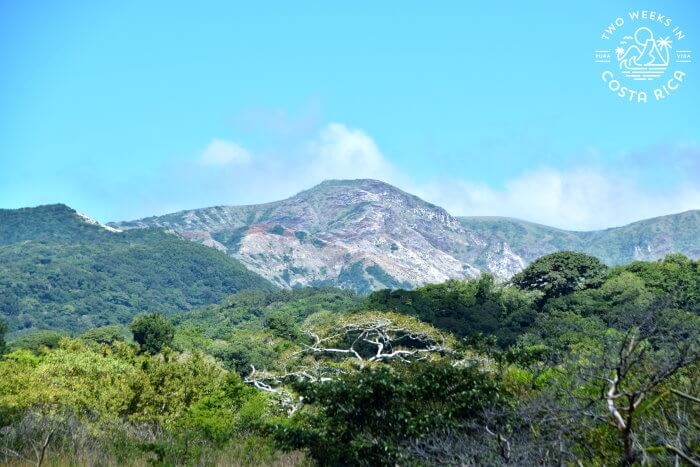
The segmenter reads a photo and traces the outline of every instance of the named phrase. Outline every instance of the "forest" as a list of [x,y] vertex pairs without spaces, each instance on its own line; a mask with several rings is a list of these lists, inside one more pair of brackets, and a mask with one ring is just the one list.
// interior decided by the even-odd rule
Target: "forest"
[[700,262],[675,254],[661,260],[610,267],[583,253],[561,252],[541,257],[505,283],[485,273],[478,278],[426,285],[413,290],[383,290],[364,295],[330,287],[284,290],[262,287],[236,291],[215,305],[173,307],[171,303],[97,327],[71,326],[9,334],[10,315],[0,326],[0,463],[14,465],[525,465],[700,465]]
[[105,325],[129,323],[135,315],[145,312],[173,313],[220,301],[232,293],[249,288],[267,290],[275,288],[267,280],[249,271],[238,261],[214,249],[203,246],[157,229],[143,229],[120,232],[113,232],[87,222],[74,209],[58,204],[18,210],[0,210],[0,318],[3,314],[11,324],[11,334],[34,330],[74,333]]

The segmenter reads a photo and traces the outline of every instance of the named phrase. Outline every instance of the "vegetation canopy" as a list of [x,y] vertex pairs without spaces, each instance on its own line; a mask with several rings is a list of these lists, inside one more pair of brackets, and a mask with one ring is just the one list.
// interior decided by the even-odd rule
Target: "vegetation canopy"
[[212,465],[697,465],[700,461],[700,268],[698,262],[675,254],[659,261],[607,268],[592,257],[566,252],[542,258],[505,285],[487,274],[472,280],[454,280],[410,290],[384,290],[365,296],[329,287],[288,290],[241,290],[219,303],[173,314],[149,313],[138,315],[128,325],[116,324],[93,328],[74,336],[64,331],[27,332],[2,340],[8,329],[0,325],[0,463]]

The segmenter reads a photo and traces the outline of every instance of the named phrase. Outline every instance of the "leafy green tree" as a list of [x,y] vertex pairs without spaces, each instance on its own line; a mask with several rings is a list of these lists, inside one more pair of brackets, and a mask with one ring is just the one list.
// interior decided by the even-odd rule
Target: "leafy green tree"
[[280,310],[278,310],[269,314],[266,319],[266,325],[273,333],[279,337],[291,340],[295,340],[299,338],[300,334],[298,327],[293,316]]
[[[603,352],[589,359],[587,365],[581,365],[580,359],[574,363],[580,367],[571,370],[583,385],[589,384],[598,390],[597,398],[603,402],[600,412],[606,414],[608,424],[615,427],[619,435],[624,465],[632,465],[638,461],[647,441],[640,441],[637,427],[645,415],[652,400],[664,394],[659,389],[672,380],[676,374],[700,361],[700,318],[689,313],[666,309],[658,304],[653,304],[645,310],[635,310],[634,314],[626,317],[627,329],[623,332],[606,334],[603,338]],[[590,403],[584,395],[584,403]],[[651,416],[663,416],[662,412]]]
[[0,356],[4,354],[6,352],[7,348],[5,337],[7,333],[8,328],[6,323],[2,320],[0,320]]
[[130,327],[135,341],[139,344],[142,352],[154,354],[161,352],[164,348],[172,346],[175,332],[175,327],[165,316],[159,313],[152,313],[139,316],[135,318]]
[[117,325],[110,325],[108,326],[103,326],[91,329],[80,335],[80,339],[101,344],[111,345],[119,341],[125,341],[129,340],[129,332],[126,327]]
[[608,329],[604,321],[595,316],[582,316],[574,312],[557,310],[540,314],[531,329],[519,341],[523,346],[528,347],[542,346],[545,354],[550,362],[558,363],[572,352],[576,354],[578,358],[588,358],[592,353],[599,352],[602,344],[600,339]]
[[371,310],[393,311],[416,317],[442,330],[450,331],[459,337],[472,336],[479,334],[495,335],[502,346],[507,346],[515,342],[516,338],[534,322],[535,312],[532,294],[497,284],[492,275],[484,274],[477,279],[469,280],[449,280],[444,283],[427,285],[411,291],[401,290],[383,290],[372,293],[362,305],[362,309]]
[[19,299],[15,294],[14,290],[10,287],[0,287],[0,315],[11,316],[17,316],[20,312],[21,308],[20,304]]
[[653,300],[655,295],[647,289],[643,280],[634,273],[627,271],[622,271],[615,274],[608,275],[600,287],[582,290],[551,299],[544,305],[543,309],[546,314],[555,314],[559,312],[569,312],[586,317],[598,317],[607,322],[619,313],[620,307],[645,307]]
[[290,447],[308,449],[314,459],[321,465],[401,465],[401,446],[407,441],[427,435],[436,430],[458,425],[479,418],[483,408],[504,399],[496,381],[475,367],[455,367],[449,363],[414,363],[403,368],[371,367],[358,372],[347,374],[336,380],[322,384],[302,383],[296,388],[304,397],[306,409],[298,412],[291,423],[278,426],[276,432],[281,442]]
[[642,281],[646,289],[658,296],[670,299],[672,305],[682,309],[700,314],[700,261],[695,261],[679,254],[671,254],[656,262],[635,262],[615,268],[611,272],[612,276],[632,273]]
[[582,253],[565,251],[555,253],[538,258],[526,268],[511,279],[511,283],[523,290],[538,291],[542,293],[542,297],[538,301],[541,305],[548,300],[598,285],[602,282],[603,273],[608,268],[596,258]]
[[280,357],[281,339],[268,332],[259,332],[241,331],[230,335],[228,341],[215,341],[208,347],[208,352],[222,362],[225,367],[242,375],[247,375],[251,370],[253,366],[257,368],[269,368],[274,367],[276,362]]
[[213,305],[202,309],[184,312],[175,316],[174,321],[178,326],[193,325],[199,328],[206,337],[231,341],[230,335],[243,331],[261,331],[269,328],[278,334],[293,338],[295,333],[292,324],[299,325],[309,316],[320,311],[326,311],[336,314],[346,314],[356,308],[365,298],[350,291],[327,287],[311,287],[307,288],[267,292],[263,290],[245,290],[231,295],[220,305]]
[[[673,395],[680,383],[691,378],[700,360],[700,318],[694,314],[668,307],[668,300],[655,300],[643,306],[620,303],[612,308],[613,312],[601,317],[593,316],[583,317],[567,310],[541,314],[536,324],[521,342],[527,345],[544,344],[548,365],[557,368],[558,381],[549,387],[556,393],[556,403],[550,405],[549,410],[563,417],[574,410],[581,426],[588,426],[588,434],[578,441],[594,443],[591,458],[606,464],[620,462],[624,465],[633,465],[652,453],[672,449],[681,456],[688,454],[698,432],[698,420],[692,418],[692,413],[684,412],[681,422],[688,424],[671,437],[668,433],[673,417],[677,417],[679,411],[657,411],[660,401]],[[642,429],[650,420],[656,420],[654,430],[663,429],[666,438],[662,441],[650,432]]]
[[19,350],[29,350],[36,354],[40,353],[46,349],[57,349],[62,338],[68,337],[67,332],[46,330],[37,330],[28,332],[22,334],[11,343],[12,349]]
[[[144,465],[155,462],[160,465],[246,464],[230,458],[227,447],[241,443],[250,433],[260,434],[263,423],[275,414],[265,395],[244,384],[238,375],[226,372],[211,359],[197,353],[156,355],[138,354],[133,346],[115,342],[110,349],[94,346],[82,339],[64,338],[57,349],[46,350],[39,356],[25,350],[14,351],[0,361],[0,425],[4,428],[0,438],[0,465],[31,462],[40,465],[38,454],[45,451],[51,464],[82,465],[90,463],[102,465]],[[242,450],[241,459],[257,447],[252,445]],[[218,463],[211,459],[214,451],[222,458]],[[261,442],[268,451],[269,442],[263,438]],[[274,457],[274,449],[266,459]]]

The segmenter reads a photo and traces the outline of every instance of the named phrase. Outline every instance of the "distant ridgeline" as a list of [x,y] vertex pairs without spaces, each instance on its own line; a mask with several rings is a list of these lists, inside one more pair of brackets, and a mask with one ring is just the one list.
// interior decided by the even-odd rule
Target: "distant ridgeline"
[[272,290],[275,286],[247,269],[236,260],[214,249],[188,241],[159,229],[145,229],[122,232],[100,224],[64,205],[58,204],[14,210],[0,210],[0,317],[9,322],[12,333],[30,328],[76,331],[113,323],[128,323],[137,314],[149,311],[170,313],[220,301],[231,293],[250,288]]
[[591,232],[572,232],[514,219],[498,217],[454,217],[441,208],[383,182],[372,180],[328,181],[283,201],[260,205],[205,208],[134,221],[103,225],[62,204],[0,211],[0,317],[9,323],[12,335],[31,329],[59,329],[73,332],[108,324],[127,324],[135,315],[145,312],[173,313],[223,301],[226,296],[247,289],[270,290],[304,287],[339,287],[365,294],[384,289],[409,289],[456,279],[474,278],[487,271],[500,280],[507,280],[538,258],[557,251],[576,251],[589,254],[612,266],[639,260],[654,261],[676,252],[693,259],[700,258],[700,210],[649,219],[621,227]]
[[410,288],[432,283],[477,276],[482,272],[489,272],[502,279],[511,277],[537,258],[550,253],[566,250],[582,252],[597,257],[610,266],[625,264],[635,260],[654,261],[674,252],[696,259],[700,258],[700,210],[695,210],[640,221],[625,226],[590,232],[568,231],[516,219],[500,217],[454,217],[444,209],[388,184],[375,180],[329,180],[284,200],[259,205],[214,207],[190,210],[109,225],[123,229],[158,227],[172,229],[193,241],[214,247],[242,261],[247,267],[281,287],[314,286],[338,286],[364,293],[387,288]]
[[546,254],[565,250],[582,252],[596,257],[608,265],[613,266],[626,264],[635,261],[654,261],[673,253],[680,253],[690,258],[700,259],[700,209],[638,221],[624,226],[595,231],[568,231],[517,219],[501,217],[460,217],[460,221],[465,227],[482,235],[503,240],[528,263]]

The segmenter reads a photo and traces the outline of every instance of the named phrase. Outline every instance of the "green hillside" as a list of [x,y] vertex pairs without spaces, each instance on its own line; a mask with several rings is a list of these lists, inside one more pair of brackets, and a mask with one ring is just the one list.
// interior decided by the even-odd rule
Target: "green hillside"
[[700,210],[692,210],[681,213],[648,219],[619,227],[596,231],[580,232],[563,230],[543,225],[512,218],[479,216],[459,218],[460,223],[466,228],[476,232],[491,240],[499,240],[506,241],[514,251],[529,263],[546,254],[566,250],[577,251],[596,256],[609,265],[621,265],[637,260],[653,261],[673,253],[681,253],[692,258],[700,258]]
[[152,311],[170,313],[220,301],[229,294],[246,289],[275,289],[268,281],[249,271],[238,261],[214,249],[185,240],[161,230],[153,229],[113,232],[80,216],[64,204],[16,210],[0,210],[0,316],[5,318],[14,333],[30,329],[58,329],[77,331],[113,323],[128,323],[136,314]]
[[63,204],[54,204],[29,208],[13,209],[0,209],[0,245],[5,245],[22,242],[29,240],[37,242],[96,242],[108,238],[113,233],[88,220],[73,209]]
[[681,213],[644,220],[621,227],[586,233],[584,237],[585,243],[585,252],[600,258],[609,264],[624,264],[633,260],[648,260],[655,259],[669,253],[678,252],[692,258],[700,258],[700,210],[694,210]]
[[4,344],[0,328],[0,465],[253,465],[318,466],[469,465],[697,465],[700,448],[700,412],[697,405],[700,370],[700,263],[680,255],[610,268],[584,253],[561,252],[537,259],[505,285],[490,276],[434,284],[411,290],[381,290],[364,297],[335,287],[269,291],[247,290],[230,295],[224,302],[167,317],[157,313],[136,316],[131,324],[95,328],[69,339],[54,331],[32,332]]

